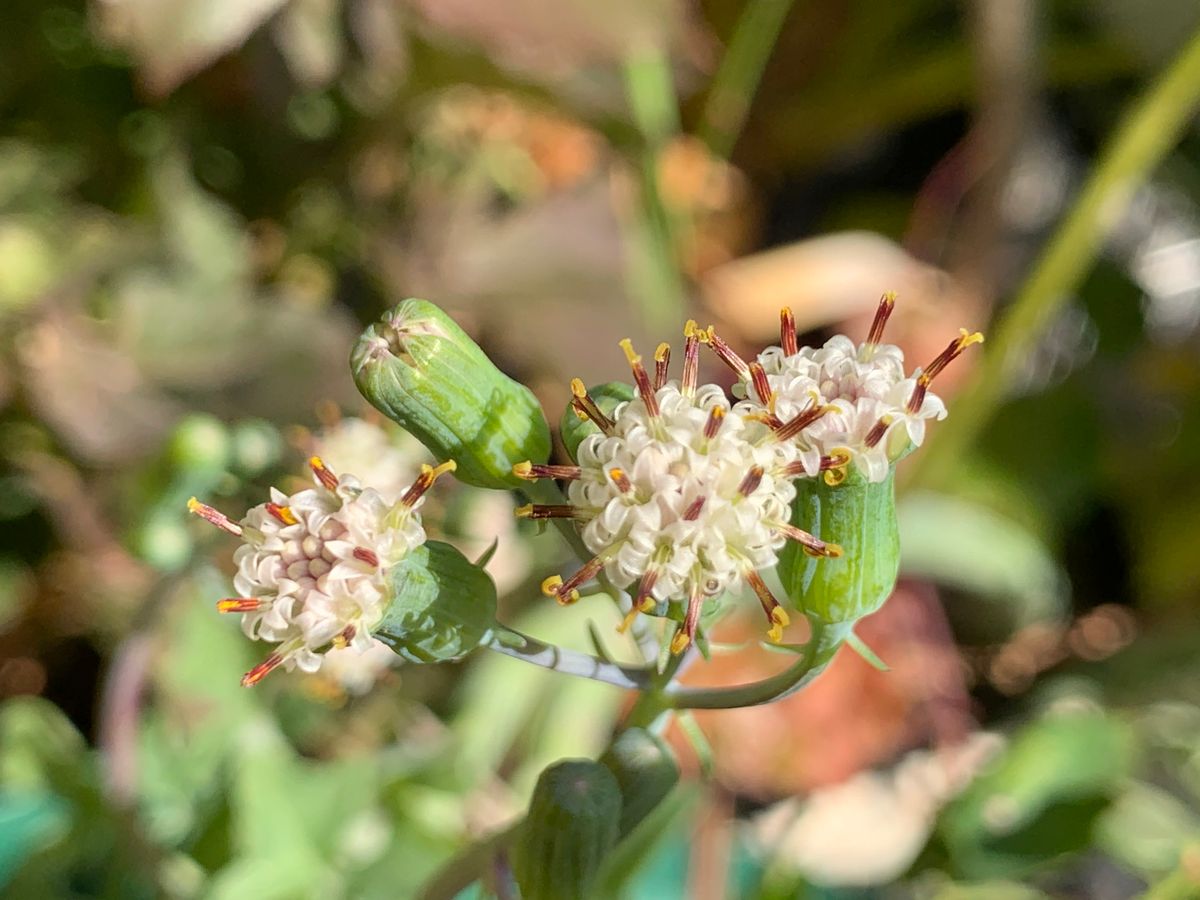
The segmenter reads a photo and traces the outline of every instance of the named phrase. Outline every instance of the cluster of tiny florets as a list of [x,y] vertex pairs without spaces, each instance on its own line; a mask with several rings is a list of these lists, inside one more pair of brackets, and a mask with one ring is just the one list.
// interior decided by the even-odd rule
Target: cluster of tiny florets
[[[769,618],[771,639],[779,640],[788,617],[758,573],[775,565],[781,549],[790,538],[815,556],[838,556],[841,550],[790,524],[795,478],[822,476],[834,486],[856,471],[871,482],[883,481],[898,458],[923,441],[926,420],[945,418],[945,406],[928,388],[934,376],[981,335],[964,333],[926,368],[906,375],[902,350],[880,341],[895,300],[885,294],[866,341],[859,345],[842,335],[817,348],[799,347],[791,311],[781,312],[781,343],[744,362],[713,330],[687,323],[683,377],[668,381],[669,347],[663,343],[656,353],[653,379],[627,340],[622,342],[633,373],[637,396],[605,414],[578,380],[572,384],[574,410],[598,428],[578,445],[576,465],[518,465],[513,471],[525,477],[567,480],[567,505],[525,505],[517,514],[533,518],[570,517],[577,522],[584,543],[595,556],[566,580],[556,575],[546,580],[542,590],[565,604],[579,599],[579,586],[601,575],[616,587],[633,589],[633,606],[625,625],[639,612],[663,615],[672,601],[684,603],[683,622],[671,646],[677,652],[693,641],[703,601],[743,582],[753,588]],[[706,343],[739,377],[733,393],[742,399],[731,407],[720,386],[697,384],[697,349]]]
[[194,499],[188,505],[194,513],[243,540],[233,556],[237,569],[233,583],[239,596],[218,601],[219,611],[242,614],[242,628],[248,637],[277,645],[268,657],[243,677],[243,684],[252,685],[278,666],[315,673],[330,648],[350,648],[361,653],[373,648],[372,630],[379,624],[388,603],[387,570],[426,540],[419,510],[425,491],[442,472],[452,470],[454,464],[425,468],[401,498],[392,502],[351,475],[336,476],[317,456],[310,461],[316,486],[289,495],[272,488],[269,500],[250,509],[239,523]]

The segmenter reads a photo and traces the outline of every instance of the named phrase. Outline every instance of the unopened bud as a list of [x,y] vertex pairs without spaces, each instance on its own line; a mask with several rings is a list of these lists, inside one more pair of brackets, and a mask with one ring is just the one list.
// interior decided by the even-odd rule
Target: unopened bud
[[818,557],[802,544],[790,541],[781,554],[778,572],[794,606],[811,618],[830,624],[851,623],[878,610],[891,594],[898,574],[900,546],[895,508],[893,467],[882,481],[872,482],[853,469],[842,480],[819,477],[796,480],[792,523],[824,541],[837,542],[841,555]]
[[486,488],[508,489],[522,485],[521,479],[512,473],[513,466],[521,461],[546,462],[550,447],[549,428],[536,398],[529,389],[500,372],[482,350],[445,312],[425,300],[407,299],[366,330],[353,351],[351,365],[357,388],[375,407],[417,437],[441,462],[453,458],[458,464],[456,475],[463,482]]
[[451,545],[436,541],[427,541],[389,568],[387,575],[390,599],[383,618],[373,632],[374,636],[410,662],[429,663],[458,659],[479,646],[489,635],[495,620],[496,590],[492,580],[483,569],[473,564]]

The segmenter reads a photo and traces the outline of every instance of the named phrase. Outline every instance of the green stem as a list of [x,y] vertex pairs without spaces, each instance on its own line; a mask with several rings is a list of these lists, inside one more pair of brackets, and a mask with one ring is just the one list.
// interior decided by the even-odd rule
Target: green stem
[[640,303],[646,326],[652,331],[662,331],[676,326],[681,318],[684,304],[684,289],[677,258],[677,223],[664,201],[659,182],[659,160],[662,149],[680,130],[678,107],[669,60],[661,47],[643,46],[630,51],[624,65],[625,88],[632,116],[642,138],[638,161],[639,179],[638,208],[631,218],[631,230],[627,237],[632,258],[630,268],[631,292]]
[[733,150],[745,124],[752,100],[784,22],[792,6],[793,0],[749,0],[737,21],[732,37],[708,92],[699,127],[699,135],[714,155],[727,159]]
[[994,328],[986,356],[955,401],[955,413],[917,462],[911,478],[925,485],[943,484],[1002,402],[1009,385],[1041,335],[1089,271],[1105,239],[1126,208],[1137,187],[1176,144],[1200,104],[1200,34],[1199,30],[1172,64],[1135,103],[1103,151],[1076,204],[1056,232],[1002,321]]
[[524,820],[523,816],[510,826],[499,830],[469,846],[443,866],[423,887],[418,895],[418,900],[451,900],[480,878],[493,859],[497,851],[512,841]]
[[851,631],[851,623],[828,624],[811,619],[812,634],[800,658],[795,664],[774,676],[759,681],[732,687],[692,688],[678,686],[668,687],[663,694],[663,699],[670,709],[729,709],[761,705],[783,699],[804,687],[823,671]]
[[503,625],[497,623],[493,628],[493,635],[483,646],[496,652],[548,669],[565,674],[586,678],[620,687],[643,691],[651,687],[655,673],[652,669],[611,663],[590,654],[563,648],[543,642]]

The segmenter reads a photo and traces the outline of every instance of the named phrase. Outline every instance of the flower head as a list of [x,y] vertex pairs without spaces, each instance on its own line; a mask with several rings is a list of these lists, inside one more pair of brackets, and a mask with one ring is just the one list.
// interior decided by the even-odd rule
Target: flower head
[[425,493],[439,475],[454,468],[452,461],[436,468],[427,466],[398,501],[388,502],[375,488],[363,487],[353,475],[336,476],[317,456],[309,461],[317,486],[289,495],[272,488],[271,499],[250,509],[238,524],[192,497],[189,510],[243,540],[233,557],[238,569],[233,583],[239,596],[218,601],[218,611],[243,614],[242,627],[248,637],[277,644],[269,656],[243,677],[242,684],[253,685],[278,666],[312,672],[319,670],[326,650],[346,646],[363,653],[372,646],[371,630],[380,622],[388,602],[386,575],[388,568],[426,541],[418,510]]
[[981,334],[964,331],[929,365],[906,375],[903,352],[895,345],[882,343],[883,330],[894,306],[894,295],[884,294],[866,340],[858,345],[845,335],[837,335],[818,348],[798,347],[794,323],[788,309],[781,312],[781,345],[761,352],[751,364],[741,360],[710,328],[704,338],[742,381],[733,391],[746,399],[737,405],[737,411],[780,425],[806,410],[823,409],[825,413],[792,435],[798,456],[809,474],[816,474],[823,458],[841,457],[845,464],[826,467],[825,480],[831,484],[844,479],[851,465],[871,483],[885,480],[892,464],[924,440],[926,419],[945,419],[947,409],[939,397],[928,389],[934,378],[967,347],[984,339]]
[[663,614],[672,600],[684,602],[683,625],[671,646],[678,653],[694,639],[703,602],[744,580],[757,594],[768,617],[771,637],[778,640],[789,619],[758,573],[776,564],[778,551],[790,537],[815,555],[836,555],[839,549],[789,525],[793,478],[800,474],[794,446],[757,418],[734,415],[720,386],[697,384],[700,331],[689,322],[682,379],[668,380],[669,348],[663,343],[656,353],[653,380],[628,340],[621,342],[631,367],[638,395],[614,409],[611,418],[602,412],[579,381],[573,383],[574,407],[600,429],[580,442],[575,466],[518,465],[513,471],[523,478],[559,478],[569,481],[567,505],[525,505],[517,515],[533,518],[570,517],[579,523],[583,541],[595,556],[566,580],[556,575],[544,581],[543,591],[565,605],[579,599],[579,586],[603,572],[617,587],[637,586],[628,624],[638,612]]

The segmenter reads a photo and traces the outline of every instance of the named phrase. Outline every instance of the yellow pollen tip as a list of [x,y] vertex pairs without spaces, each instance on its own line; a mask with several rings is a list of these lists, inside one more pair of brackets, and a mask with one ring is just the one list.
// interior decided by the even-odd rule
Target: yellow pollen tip
[[656,362],[664,362],[670,352],[670,345],[666,342],[661,342],[655,350],[654,358]]
[[617,633],[621,634],[625,634],[631,626],[642,610],[637,606],[634,606],[624,617],[622,621],[616,628]]
[[684,330],[684,334],[685,338],[690,338],[697,334],[699,330],[696,320],[690,319],[685,323]]
[[887,291],[882,295],[882,300],[890,305],[894,305],[896,301],[897,295],[895,291]]
[[308,462],[311,468],[318,470],[326,468],[322,459],[318,456],[314,455],[309,458]]
[[533,504],[531,503],[514,509],[514,515],[518,518],[528,518],[532,516],[533,512]]
[[335,649],[343,649],[349,646],[349,641],[340,633],[334,636],[331,643]]
[[678,655],[684,652],[691,643],[691,638],[685,631],[678,631],[672,639],[670,646],[670,652],[674,655]]
[[838,486],[845,481],[848,475],[846,468],[843,466],[826,470],[823,474],[823,478],[826,484],[832,487]]
[[517,477],[525,479],[532,479],[532,465],[531,461],[527,460],[513,465],[512,470],[512,474]]
[[541,589],[544,595],[557,598],[559,595],[559,589],[563,583],[563,579],[558,575],[552,575],[544,580],[541,585]]
[[453,460],[448,460],[435,467],[430,468],[426,466],[428,468],[432,478],[434,480],[445,474],[455,472],[457,468],[457,463]]
[[830,558],[837,558],[842,556],[844,552],[842,547],[840,545],[827,542],[824,555]]
[[587,389],[581,379],[577,378],[573,378],[570,383],[571,392],[575,398],[582,399],[587,396]]
[[194,495],[187,500],[187,508],[189,511],[194,513],[203,506]]
[[781,643],[783,638],[783,626],[777,623],[769,627],[767,634],[769,640],[773,643]]
[[715,404],[710,411],[710,415],[715,419],[722,419],[726,416],[726,411],[724,407]]
[[771,619],[775,626],[782,628],[787,627],[790,623],[790,618],[785,609],[781,606],[777,606],[772,609],[771,614]]
[[966,329],[960,329],[959,346],[964,349],[967,347],[977,343],[983,343],[985,339],[983,334],[980,332],[969,333]]
[[631,367],[641,362],[641,357],[637,355],[629,338],[620,340],[619,345],[623,351]]

